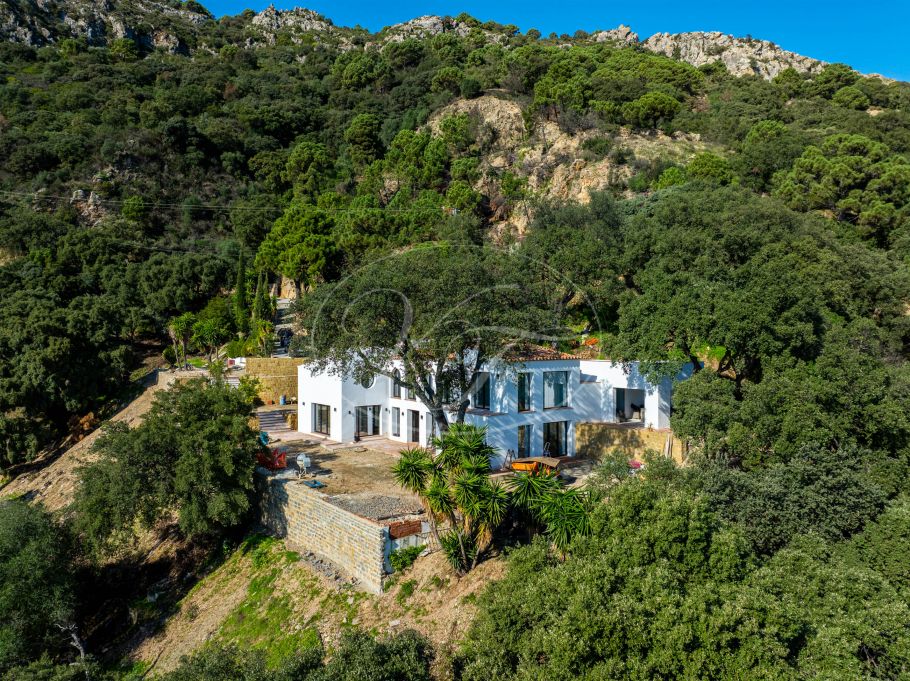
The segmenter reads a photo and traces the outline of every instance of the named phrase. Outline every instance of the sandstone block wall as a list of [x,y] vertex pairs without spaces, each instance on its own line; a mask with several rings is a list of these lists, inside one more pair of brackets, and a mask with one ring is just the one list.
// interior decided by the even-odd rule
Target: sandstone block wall
[[259,379],[261,386],[259,397],[266,405],[279,403],[281,395],[285,395],[290,401],[297,399],[297,367],[305,362],[305,358],[279,358],[247,357],[245,375]]
[[632,428],[622,425],[607,423],[576,423],[576,451],[580,455],[597,459],[617,449],[627,452],[630,457],[640,457],[648,450],[653,450],[661,453],[665,452],[669,437],[671,447],[670,454],[677,463],[685,463],[687,456],[687,450],[684,443],[669,430],[663,429]]
[[348,575],[357,579],[364,589],[373,593],[381,593],[385,574],[384,565],[387,536],[387,527],[349,512],[331,503],[326,496],[305,486],[295,479],[279,478],[257,475],[259,491],[261,522],[277,535],[286,538],[294,548],[311,551],[329,560]]

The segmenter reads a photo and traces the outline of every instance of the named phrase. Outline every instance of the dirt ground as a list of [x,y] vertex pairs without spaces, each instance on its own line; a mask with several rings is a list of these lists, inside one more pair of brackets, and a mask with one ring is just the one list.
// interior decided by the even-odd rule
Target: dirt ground
[[[49,511],[57,511],[69,505],[72,500],[77,479],[77,470],[92,460],[91,447],[103,430],[99,427],[75,444],[61,453],[34,462],[29,468],[0,489],[0,496],[24,496],[30,500],[41,502]],[[189,371],[176,373],[157,372],[154,382],[148,382],[140,394],[121,408],[109,421],[126,423],[131,427],[135,427],[150,408],[155,395],[160,390],[166,390],[176,380],[185,380],[203,375],[199,372]]]
[[397,455],[392,452],[361,446],[355,446],[340,448],[327,448],[319,444],[306,444],[307,441],[282,441],[279,446],[287,449],[289,467],[296,468],[295,460],[298,454],[305,453],[310,459],[312,464],[308,472],[308,477],[318,480],[326,484],[323,492],[330,495],[367,493],[386,494],[393,494],[397,496],[411,496],[405,490],[397,485],[391,472],[391,468],[397,459]]
[[[153,676],[175,668],[183,655],[190,654],[208,641],[222,641],[244,646],[265,648],[281,645],[280,640],[315,628],[327,650],[334,648],[345,628],[356,627],[381,635],[412,628],[427,636],[442,655],[452,650],[464,636],[476,612],[476,597],[485,586],[503,576],[506,562],[498,556],[487,560],[461,579],[453,574],[440,552],[419,558],[414,565],[398,575],[393,586],[378,596],[346,588],[311,569],[305,559],[287,551],[284,542],[274,541],[271,551],[273,562],[264,562],[261,556],[236,554],[198,583],[181,602],[177,613],[169,618],[161,630],[140,642],[129,654],[132,659],[150,664]],[[258,588],[265,580],[269,585],[264,595]],[[280,576],[270,582],[277,571]]]

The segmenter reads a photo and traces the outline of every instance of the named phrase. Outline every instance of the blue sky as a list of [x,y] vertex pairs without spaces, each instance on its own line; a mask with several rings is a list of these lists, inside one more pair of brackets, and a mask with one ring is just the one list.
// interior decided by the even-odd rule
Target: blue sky
[[[747,34],[776,42],[786,49],[823,60],[844,62],[863,72],[873,72],[910,81],[910,0],[787,0],[668,1],[654,0],[647,2],[603,0],[597,3],[560,0],[538,1],[494,0],[480,1],[410,0],[333,2],[325,0],[273,0],[277,8],[284,9],[298,5],[307,7],[331,18],[335,24],[350,26],[357,24],[373,30],[425,14],[454,15],[464,11],[480,19],[516,24],[522,31],[535,27],[543,33],[573,33],[576,29],[593,30],[611,28],[621,23],[629,24],[643,39],[654,33],[716,30],[740,36]],[[269,4],[267,0],[201,0],[216,16],[238,13],[247,8],[260,10]]]

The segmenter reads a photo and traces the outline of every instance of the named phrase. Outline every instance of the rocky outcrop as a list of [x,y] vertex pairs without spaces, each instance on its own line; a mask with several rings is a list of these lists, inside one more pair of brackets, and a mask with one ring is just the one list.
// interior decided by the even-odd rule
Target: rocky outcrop
[[[479,166],[480,176],[473,188],[485,195],[495,197],[499,194],[501,178],[506,171],[521,179],[534,199],[587,202],[593,192],[621,186],[636,172],[631,164],[611,157],[598,158],[584,151],[584,141],[605,135],[602,131],[595,129],[581,131],[573,134],[565,132],[553,120],[538,120],[532,130],[527,130],[521,104],[517,100],[495,93],[468,100],[456,100],[436,112],[427,122],[427,127],[435,134],[439,134],[442,120],[451,115],[467,114],[490,133]],[[657,159],[669,160],[684,166],[696,154],[709,148],[697,135],[679,132],[670,137],[658,131],[643,134],[623,128],[612,136],[612,146],[645,161]],[[511,203],[504,211],[494,206],[492,233],[494,239],[523,234],[529,223],[533,199]],[[386,202],[399,189],[398,183],[390,178],[386,186]]]
[[612,42],[630,45],[636,44],[640,41],[638,34],[632,31],[630,27],[622,24],[615,29],[598,31],[589,36],[596,42]]
[[719,61],[723,63],[732,74],[737,76],[756,75],[770,80],[788,67],[803,73],[815,73],[825,66],[824,62],[784,50],[772,42],[747,38],[738,38],[718,32],[694,32],[681,34],[658,33],[643,41],[642,46],[652,51],[698,66]]
[[493,132],[491,147],[498,150],[515,149],[526,135],[522,109],[516,102],[506,99],[502,99],[490,93],[475,99],[457,100],[432,115],[427,124],[433,134],[439,134],[441,121],[448,116],[465,113],[475,118]]
[[85,190],[80,189],[73,192],[70,203],[76,210],[84,221],[91,225],[95,225],[99,222],[106,216],[107,212],[103,205],[100,196],[93,191],[86,192]]
[[351,29],[335,26],[331,20],[314,11],[298,7],[287,10],[280,10],[271,5],[252,17],[248,29],[249,36],[246,41],[246,47],[264,44],[272,45],[276,44],[279,33],[285,36],[293,43],[299,44],[307,40],[349,50],[353,45],[351,38],[355,32]]
[[277,10],[273,4],[255,15],[251,21],[252,25],[262,30],[275,33],[286,30],[303,32],[314,31],[329,31],[333,29],[332,23],[314,11],[302,8],[296,8],[289,10]]
[[188,48],[184,39],[199,27],[212,20],[209,14],[150,0],[5,0],[0,7],[0,40],[37,46],[55,43],[68,38],[82,38],[89,44],[98,46],[107,44],[110,40],[127,37],[150,49],[159,48],[172,52],[186,52]]
[[[90,45],[105,45],[110,39],[128,37],[149,49],[162,49],[171,52],[188,52],[187,37],[196,36],[199,27],[213,20],[209,13],[156,0],[3,0],[0,4],[0,40],[43,46],[68,37],[84,38]],[[279,34],[287,34],[292,42],[312,41],[347,50],[359,45],[370,47],[412,39],[424,39],[447,33],[461,37],[479,33],[486,42],[504,44],[507,39],[506,33],[495,31],[475,20],[427,15],[387,27],[373,36],[364,30],[335,26],[330,20],[314,11],[301,7],[282,11],[270,6],[257,14],[247,13],[245,46],[275,44]],[[613,29],[598,31],[581,40],[622,45],[638,45],[654,52],[698,66],[721,61],[734,76],[755,75],[767,79],[773,78],[785,69],[792,68],[803,73],[815,73],[824,66],[824,62],[788,51],[769,41],[736,37],[718,32],[658,33],[642,41],[629,26],[621,25]]]
[[464,37],[473,31],[479,31],[488,43],[501,43],[505,41],[506,35],[484,29],[478,24],[473,24],[450,17],[444,17],[433,15],[426,15],[411,20],[384,28],[378,35],[378,44],[401,42],[408,39],[423,39],[446,33],[450,33],[459,37]]
[[461,37],[466,36],[470,31],[470,27],[466,24],[450,18],[431,15],[427,15],[387,27],[381,33],[383,37],[382,42],[401,42],[407,39],[418,39],[430,37],[443,33],[449,32]]

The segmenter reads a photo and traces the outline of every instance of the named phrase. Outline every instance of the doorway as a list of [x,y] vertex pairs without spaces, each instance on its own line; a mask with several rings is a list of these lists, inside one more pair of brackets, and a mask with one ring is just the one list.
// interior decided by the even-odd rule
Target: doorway
[[419,412],[416,410],[408,410],[409,442],[419,442]]
[[621,388],[615,388],[615,394],[616,416],[615,420],[622,423],[633,422],[641,423],[644,422],[644,412],[645,392],[643,389]]
[[360,406],[356,407],[356,434],[360,437],[371,435],[380,435],[380,414],[381,410],[379,405],[371,405],[369,406]]

